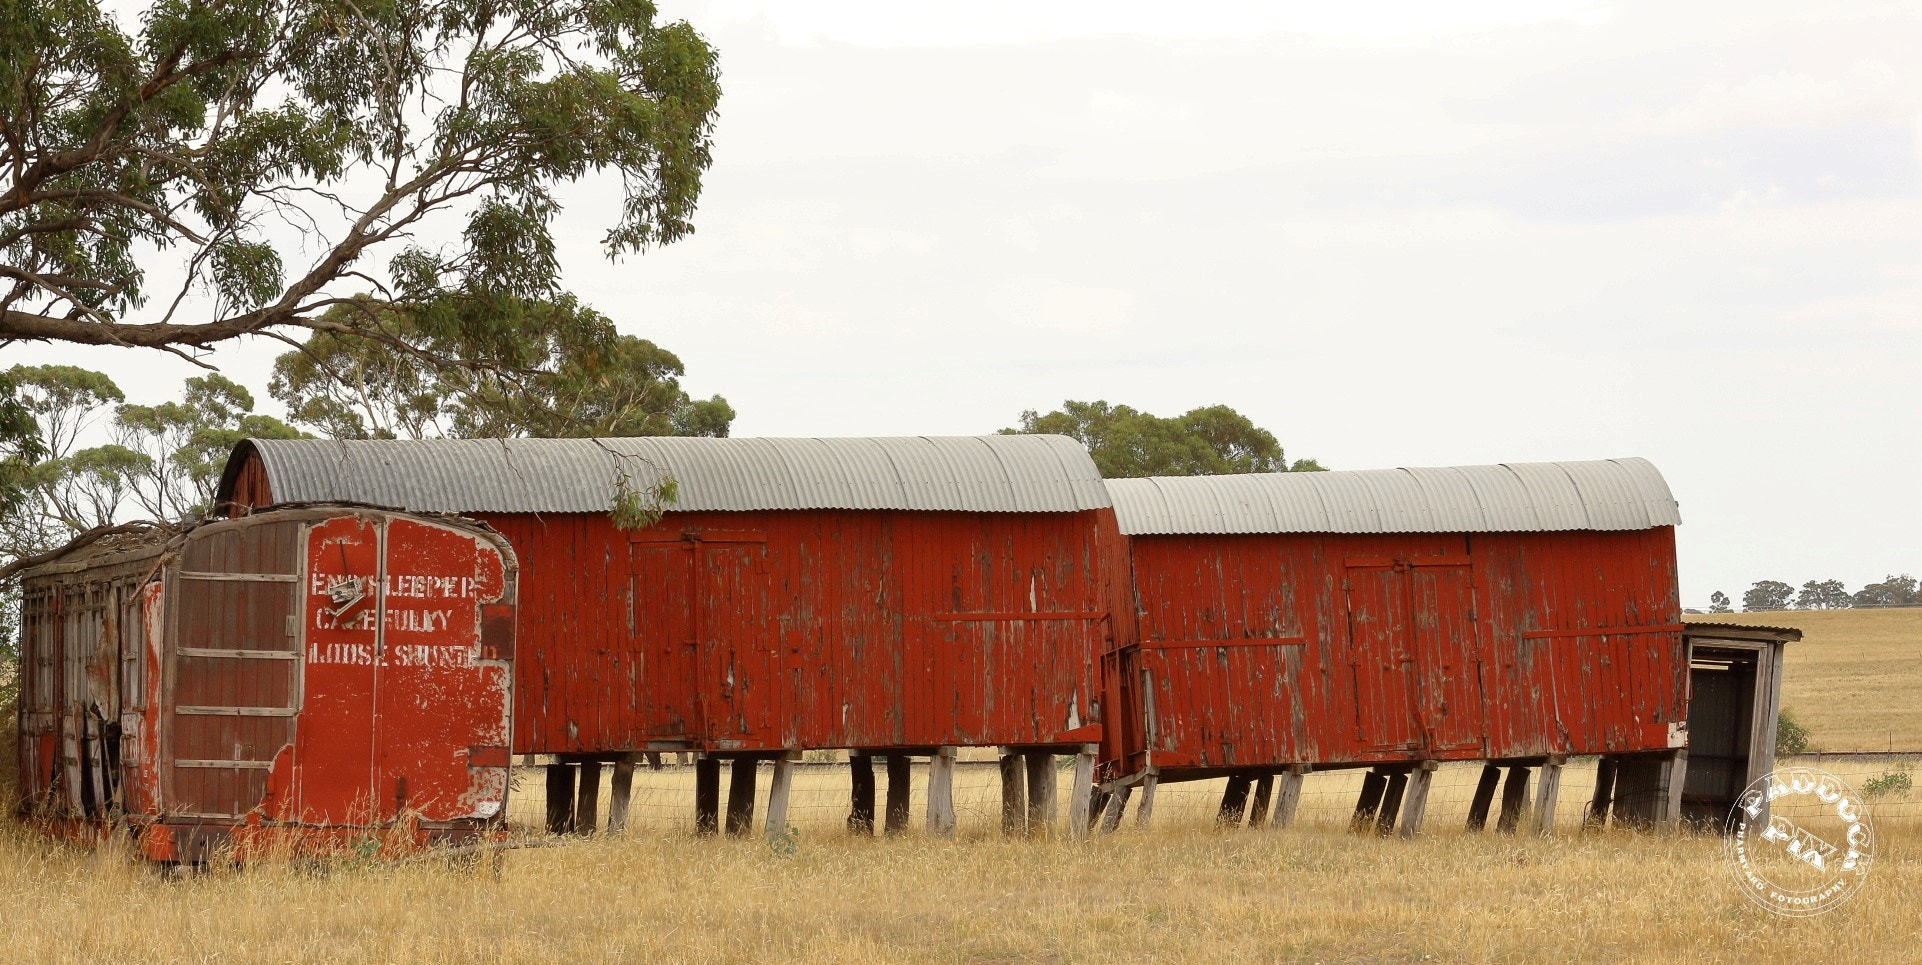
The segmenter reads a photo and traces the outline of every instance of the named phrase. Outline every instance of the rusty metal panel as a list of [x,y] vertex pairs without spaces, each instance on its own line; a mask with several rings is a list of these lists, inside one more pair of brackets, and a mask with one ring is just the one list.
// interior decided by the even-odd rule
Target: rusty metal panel
[[90,548],[24,574],[30,700],[21,720],[31,810],[56,827],[125,819],[155,860],[191,860],[214,841],[229,840],[244,852],[270,832],[297,833],[303,847],[342,844],[345,831],[408,820],[418,842],[478,833],[504,811],[511,724],[511,627],[516,563],[505,540],[472,524],[362,509],[298,509],[215,523],[130,550]]
[[1639,531],[1470,534],[1320,534],[1135,536],[1129,543],[1139,616],[1138,641],[1105,657],[1107,700],[1123,704],[1103,753],[1111,777],[1154,766],[1165,772],[1240,767],[1501,758],[1666,749],[1675,745],[1687,695],[1672,528]]
[[630,534],[616,529],[604,514],[500,514],[487,518],[519,547],[525,568],[521,610],[517,753],[608,753],[642,749],[777,750],[804,747],[868,748],[1093,742],[1099,684],[1095,661],[1115,629],[1110,613],[1125,596],[1125,564],[1111,512],[1044,513],[871,512],[832,510],[669,514],[654,527]]

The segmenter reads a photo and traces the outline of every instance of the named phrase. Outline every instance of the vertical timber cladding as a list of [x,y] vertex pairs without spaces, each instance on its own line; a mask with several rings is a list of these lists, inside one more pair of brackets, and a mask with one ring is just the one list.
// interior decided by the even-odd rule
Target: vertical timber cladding
[[150,858],[184,858],[167,826],[191,826],[182,846],[198,850],[209,839],[260,825],[295,824],[329,831],[391,821],[404,810],[428,837],[449,829],[471,833],[505,803],[511,706],[513,559],[503,539],[465,522],[417,519],[370,509],[302,508],[120,540],[110,546],[77,544],[58,559],[22,573],[28,701],[21,723],[34,766],[23,774],[29,806],[44,817],[67,824],[125,819],[138,833]]
[[1638,459],[1606,463],[1118,481],[1109,484],[1129,544],[1139,611],[1139,643],[1104,656],[1104,678],[1123,724],[1103,752],[1111,774],[1325,763],[1504,758],[1664,749],[1680,745],[1687,694],[1676,582],[1673,502],[1653,468]]
[[1097,663],[1125,575],[1115,573],[1111,512],[1001,514],[993,513],[821,510],[805,511],[670,513],[650,529],[622,533],[603,515],[488,514],[484,517],[520,548],[527,575],[522,588],[519,752],[607,752],[656,746],[723,750],[1073,743],[1066,733],[1096,723]]
[[298,609],[304,640],[305,699],[298,744],[282,747],[272,763],[279,819],[307,823],[380,824],[407,813],[429,822],[491,817],[504,806],[511,724],[511,652],[498,652],[505,635],[486,632],[491,612],[513,598],[503,555],[473,533],[383,513],[375,516],[336,516],[307,530]]
[[[218,496],[240,511],[272,501],[342,500],[475,515],[503,532],[521,557],[516,753],[614,754],[640,750],[778,751],[809,747],[922,749],[947,745],[1074,745],[1098,739],[1099,652],[1128,633],[1111,618],[1126,599],[1126,567],[1106,490],[1084,447],[1059,435],[840,439],[669,438],[352,441],[248,440],[231,457]],[[677,496],[657,524],[625,532],[610,518],[617,480],[675,479]]]

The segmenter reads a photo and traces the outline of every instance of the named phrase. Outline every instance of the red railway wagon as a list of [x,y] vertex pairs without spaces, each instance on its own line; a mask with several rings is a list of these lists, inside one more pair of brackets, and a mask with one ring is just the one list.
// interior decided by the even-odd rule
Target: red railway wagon
[[[1037,775],[1051,774],[1054,752],[1077,752],[1091,779],[1098,728],[1098,655],[1109,646],[1115,605],[1126,600],[1125,567],[1107,493],[1085,449],[1059,436],[847,439],[731,439],[681,438],[370,441],[248,441],[235,449],[219,494],[239,511],[287,500],[337,499],[474,515],[506,534],[522,558],[516,752],[560,756],[549,772],[550,827],[591,828],[601,763],[629,766],[636,752],[687,751],[698,753],[696,821],[703,830],[715,825],[719,761],[734,760],[728,827],[738,833],[751,818],[755,760],[777,759],[775,812],[787,761],[806,748],[845,748],[855,752],[851,825],[873,825],[871,754],[888,758],[890,828],[906,820],[907,754],[931,756],[930,828],[952,825],[951,803],[939,800],[957,746],[1003,746]],[[670,478],[677,495],[655,526],[625,531],[609,515],[618,492]],[[579,779],[576,811],[559,807]],[[631,773],[615,767],[616,801]]]
[[[1222,819],[1238,822],[1253,784],[1261,814],[1277,777],[1283,789],[1273,819],[1286,823],[1306,770],[1368,766],[1356,820],[1412,831],[1419,825],[1430,774],[1440,761],[1486,760],[1470,823],[1485,822],[1503,765],[1510,768],[1501,825],[1512,828],[1527,792],[1529,768],[1542,768],[1536,801],[1551,813],[1562,761],[1569,755],[1604,755],[1602,803],[1615,798],[1621,817],[1666,818],[1686,735],[1689,660],[1682,639],[1674,537],[1678,508],[1658,470],[1642,459],[1488,466],[1113,480],[1107,483],[1131,554],[1139,631],[1103,658],[1110,711],[1102,764],[1106,789],[1123,792],[1145,784],[1144,811],[1155,784],[1229,775]],[[1125,793],[1109,802],[1118,820]]]
[[146,856],[158,862],[201,862],[223,846],[241,859],[269,848],[317,854],[372,841],[389,850],[472,841],[502,829],[508,788],[516,560],[504,538],[471,522],[362,508],[317,506],[283,509],[142,538],[85,545],[23,572],[20,750],[24,814],[57,833],[96,837],[124,824]]

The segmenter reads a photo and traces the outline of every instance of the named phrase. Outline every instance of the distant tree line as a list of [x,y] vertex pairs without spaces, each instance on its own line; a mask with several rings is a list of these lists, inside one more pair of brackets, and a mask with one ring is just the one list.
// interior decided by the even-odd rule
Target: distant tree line
[[[1900,575],[1888,575],[1883,581],[1869,584],[1851,594],[1840,580],[1806,581],[1799,590],[1790,584],[1774,580],[1758,581],[1742,595],[1742,611],[1760,611],[1793,609],[1823,610],[1922,606],[1922,588],[1915,577],[1905,573]],[[1708,613],[1734,612],[1731,599],[1725,592],[1717,591],[1711,594]]]

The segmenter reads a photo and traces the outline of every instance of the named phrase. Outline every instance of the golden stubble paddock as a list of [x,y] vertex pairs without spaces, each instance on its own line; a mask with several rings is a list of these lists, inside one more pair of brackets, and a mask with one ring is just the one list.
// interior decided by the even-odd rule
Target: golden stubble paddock
[[1671,962],[1896,961],[1922,947],[1922,876],[1915,861],[1919,827],[1906,820],[1879,823],[1878,859],[1862,892],[1837,912],[1805,920],[1781,919],[1752,905],[1733,888],[1717,837],[1648,835],[1614,830],[1551,837],[1437,834],[1409,841],[1318,828],[1220,831],[1190,823],[1127,831],[1081,844],[1052,839],[1006,839],[984,830],[941,841],[916,834],[889,841],[809,834],[788,854],[759,839],[696,839],[681,833],[642,834],[509,852],[500,877],[430,861],[402,866],[344,863],[318,870],[271,862],[169,880],[119,854],[57,845],[15,826],[0,834],[0,890],[12,899],[7,953],[39,961],[901,961],[1299,960],[1337,962],[1585,960]]

